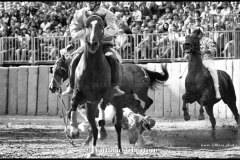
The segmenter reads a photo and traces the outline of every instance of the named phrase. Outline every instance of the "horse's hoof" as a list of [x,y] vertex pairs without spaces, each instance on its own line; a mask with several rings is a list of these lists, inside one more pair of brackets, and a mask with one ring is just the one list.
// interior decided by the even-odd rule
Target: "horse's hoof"
[[94,153],[91,153],[87,155],[87,158],[91,158],[96,157],[98,156]]
[[72,132],[70,133],[72,138],[75,139],[79,137],[79,131],[75,132]]
[[184,115],[184,120],[186,121],[190,120],[190,116],[188,115]]
[[211,137],[214,142],[216,139],[216,134],[215,129],[212,129],[211,133]]
[[205,120],[205,116],[203,115],[199,115],[198,121],[199,120]]
[[117,157],[119,157],[123,155],[123,152],[121,151],[117,153]]
[[105,138],[106,140],[107,134],[107,133],[105,129],[101,129],[100,131],[100,135],[99,139],[103,141]]

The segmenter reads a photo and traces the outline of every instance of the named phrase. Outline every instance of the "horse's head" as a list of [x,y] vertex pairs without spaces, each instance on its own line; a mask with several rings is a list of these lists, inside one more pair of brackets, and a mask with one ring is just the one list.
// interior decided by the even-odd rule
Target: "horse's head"
[[196,35],[198,34],[192,33],[194,34],[188,35],[185,37],[185,43],[183,45],[183,52],[186,54],[199,54],[200,52],[200,38]]
[[61,56],[56,62],[54,66],[50,68],[50,73],[54,74],[53,75],[51,81],[49,85],[49,89],[50,89],[52,93],[54,93],[59,90],[60,87],[62,83],[63,82],[69,77],[68,73],[69,67],[69,61],[71,60],[66,59],[64,55],[61,55]]
[[85,12],[86,18],[87,16],[86,27],[85,25],[88,34],[87,34],[86,38],[86,42],[88,50],[91,53],[95,53],[98,49],[99,51],[99,47],[104,34],[104,29],[106,26],[105,18],[106,14],[102,15],[96,14],[98,13],[92,13],[90,16],[89,12]]

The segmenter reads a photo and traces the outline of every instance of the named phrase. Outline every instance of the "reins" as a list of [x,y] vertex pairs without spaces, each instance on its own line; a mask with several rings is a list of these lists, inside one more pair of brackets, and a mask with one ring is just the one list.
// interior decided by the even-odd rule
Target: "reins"
[[75,147],[77,146],[73,143],[73,139],[72,138],[67,132],[68,119],[67,117],[66,119],[67,115],[66,113],[66,117],[64,114],[64,108],[66,112],[67,114],[67,110],[67,109],[61,94],[62,92],[61,84],[63,83],[58,83],[56,79],[54,78],[56,77],[52,77],[52,79],[59,85],[59,89],[57,94],[56,92],[58,98],[60,98],[62,102],[63,106],[62,104],[62,110],[61,108],[64,124],[65,124],[65,128],[64,130],[66,138],[70,144],[74,146]]

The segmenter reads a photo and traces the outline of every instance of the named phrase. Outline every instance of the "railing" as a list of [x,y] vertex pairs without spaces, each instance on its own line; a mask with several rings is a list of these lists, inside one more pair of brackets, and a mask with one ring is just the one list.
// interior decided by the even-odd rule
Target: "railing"
[[[118,35],[115,39],[115,50],[119,52],[123,59],[123,62],[143,63],[146,62],[162,62],[169,61],[167,62],[178,61],[184,61],[184,55],[182,49],[182,45],[183,41],[181,41],[186,35],[186,33],[181,33],[171,32],[173,33],[151,34],[138,34]],[[48,64],[53,64],[60,54],[65,48],[73,39],[70,37],[34,37],[26,38],[4,37],[0,37],[0,64],[11,64],[9,65],[18,64],[18,65],[25,64],[29,65]],[[205,36],[207,36],[214,40],[216,44],[217,50],[217,54],[214,56],[219,59],[236,58],[240,58],[240,31],[235,31],[213,31],[205,32]],[[80,41],[75,41],[76,46],[75,49],[77,49],[80,45]],[[126,39],[123,43],[119,43],[119,39],[124,41],[124,37]],[[225,46],[229,43],[228,47]]]

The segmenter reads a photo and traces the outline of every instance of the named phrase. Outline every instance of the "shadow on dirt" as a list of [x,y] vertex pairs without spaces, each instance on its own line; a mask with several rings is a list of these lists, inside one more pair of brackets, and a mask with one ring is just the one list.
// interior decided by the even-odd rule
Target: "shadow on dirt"
[[[37,144],[41,143],[46,144],[57,143],[61,143],[61,145],[65,141],[67,142],[63,129],[45,129],[27,128],[15,129],[11,129],[7,128],[9,129],[1,129],[0,134],[0,143],[22,144],[23,143],[37,143]],[[86,139],[86,135],[80,135],[81,136],[77,139],[83,140]]]

